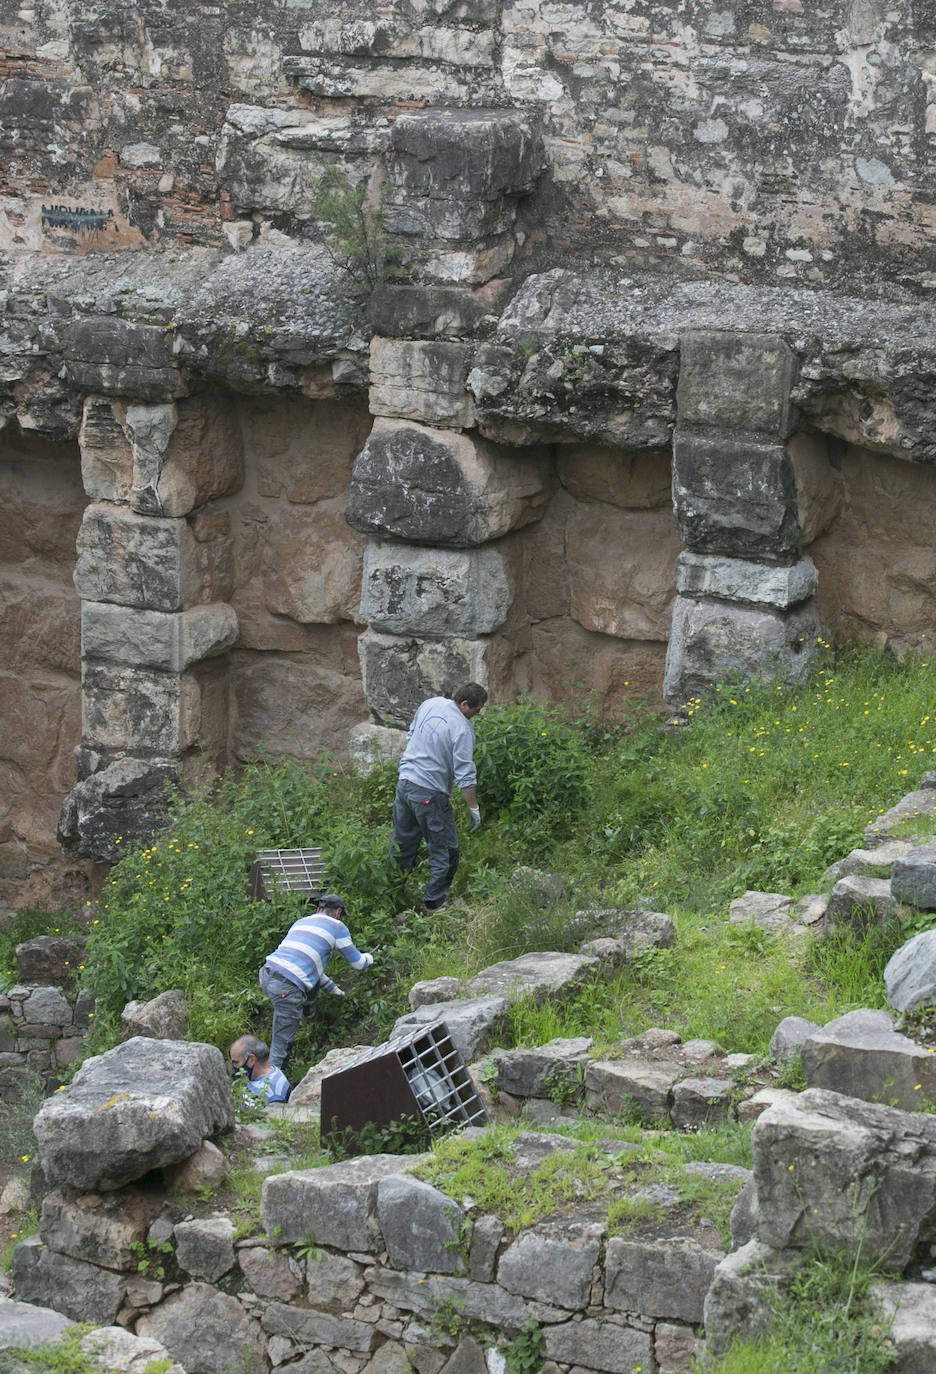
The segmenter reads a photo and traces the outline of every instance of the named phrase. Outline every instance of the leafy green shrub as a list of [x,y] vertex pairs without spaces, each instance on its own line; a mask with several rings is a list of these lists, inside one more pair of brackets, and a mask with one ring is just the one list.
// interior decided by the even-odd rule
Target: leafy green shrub
[[475,753],[479,793],[485,813],[507,813],[515,820],[546,816],[567,822],[579,813],[590,792],[590,771],[588,754],[580,733],[567,724],[560,710],[528,699],[518,699],[514,704],[488,706],[478,727]]

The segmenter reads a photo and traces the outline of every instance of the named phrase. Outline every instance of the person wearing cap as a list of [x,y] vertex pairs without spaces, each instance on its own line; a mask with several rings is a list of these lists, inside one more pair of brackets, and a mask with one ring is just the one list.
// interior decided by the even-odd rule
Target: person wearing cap
[[459,846],[450,794],[453,782],[458,785],[468,808],[472,831],[480,827],[481,817],[476,795],[476,769],[472,758],[475,738],[472,720],[488,701],[485,687],[469,682],[454,692],[452,698],[436,697],[424,701],[416,711],[407,734],[407,743],[401,758],[394,802],[391,858],[405,874],[414,868],[422,839],[427,842],[429,873],[422,909],[430,912],[442,906],[459,863]]
[[317,911],[294,922],[281,943],[267,958],[259,973],[260,986],[272,1003],[273,1019],[269,1058],[271,1064],[280,1069],[284,1066],[302,1018],[314,1016],[320,988],[339,996],[345,995],[325,971],[330,955],[337,949],[353,969],[360,971],[373,965],[373,954],[358,951],[343,918],[347,913],[344,900],[336,894],[325,894],[319,899]]

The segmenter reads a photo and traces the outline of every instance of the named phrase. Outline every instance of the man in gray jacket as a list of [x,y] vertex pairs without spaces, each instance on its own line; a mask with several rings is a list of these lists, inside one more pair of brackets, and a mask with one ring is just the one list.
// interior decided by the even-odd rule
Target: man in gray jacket
[[401,759],[393,812],[392,858],[404,873],[413,870],[421,841],[426,840],[430,870],[423,905],[427,911],[442,907],[458,865],[459,849],[450,794],[453,782],[457,783],[468,806],[472,831],[480,826],[481,818],[476,796],[476,772],[473,760],[474,730],[471,721],[487,701],[487,691],[477,683],[469,683],[454,692],[452,698],[434,697],[421,703],[409,728],[406,747]]

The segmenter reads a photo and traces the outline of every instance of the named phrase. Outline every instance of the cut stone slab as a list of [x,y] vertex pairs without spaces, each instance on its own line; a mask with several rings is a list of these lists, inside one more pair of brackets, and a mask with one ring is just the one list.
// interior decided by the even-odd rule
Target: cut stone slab
[[377,1213],[378,1184],[383,1177],[408,1171],[419,1156],[378,1154],[354,1159],[317,1169],[288,1172],[267,1178],[263,1185],[261,1200],[261,1220],[265,1230],[283,1244],[308,1241],[347,1251],[371,1252],[380,1248],[381,1236]]
[[180,1362],[186,1370],[203,1371],[219,1374],[228,1369],[244,1374],[267,1374],[268,1366],[259,1324],[248,1315],[238,1300],[210,1285],[197,1282],[188,1285],[171,1295],[137,1321],[136,1334],[161,1342],[172,1358]]
[[815,1244],[853,1252],[860,1244],[862,1254],[891,1271],[902,1272],[922,1247],[927,1258],[933,1238],[931,1219],[936,1205],[936,1121],[932,1116],[869,1103],[859,1105],[854,1098],[812,1087],[791,1099],[773,1104],[756,1122],[752,1134],[754,1171],[759,1201],[759,1239],[777,1249],[799,1249]]
[[195,1152],[206,1138],[231,1129],[234,1123],[232,1099],[224,1059],[216,1046],[136,1037],[103,1054],[85,1061],[70,1085],[43,1102],[33,1124],[44,1174],[50,1183],[88,1190],[110,1190],[136,1180],[157,1167],[178,1163]]
[[707,1360],[720,1360],[734,1339],[756,1340],[766,1334],[771,1324],[771,1300],[802,1264],[802,1253],[795,1251],[778,1252],[755,1238],[721,1260],[716,1267],[704,1303],[705,1348]]
[[790,925],[793,918],[793,898],[782,894],[749,890],[729,904],[729,921],[734,924],[745,924],[752,923],[761,929],[772,932]]
[[101,659],[126,666],[151,668],[176,674],[197,662],[223,652],[236,642],[238,635],[238,618],[233,608],[222,601],[173,613],[85,600],[82,604],[82,654],[85,659]]
[[777,562],[794,558],[798,551],[799,526],[794,467],[785,444],[763,443],[738,436],[704,434],[678,427],[673,440],[673,496],[677,527],[683,543],[693,552],[741,559]]
[[494,1029],[505,1015],[508,1003],[506,997],[477,997],[420,1005],[418,1009],[404,1015],[395,1022],[389,1039],[440,1021],[445,1023],[453,1044],[466,1064],[485,1052]]
[[799,1055],[808,1085],[813,1088],[826,1088],[864,1101],[881,1103],[913,1112],[936,1100],[936,1056],[918,1043],[895,1030],[893,1018],[886,1011],[862,1009],[851,1012],[830,1022],[803,1042]]
[[511,1002],[522,996],[529,996],[537,1005],[547,999],[557,999],[579,986],[598,965],[598,960],[585,956],[552,952],[536,952],[489,966],[466,982],[465,991],[470,996],[504,996]]
[[894,861],[891,874],[891,892],[896,899],[920,910],[931,911],[936,909],[936,841],[913,847],[908,853]]
[[174,1231],[175,1252],[178,1265],[188,1274],[212,1283],[233,1268],[235,1263],[234,1245],[234,1228],[229,1216],[215,1216],[176,1223]]
[[399,635],[452,636],[468,638],[494,633],[504,622],[513,599],[511,582],[501,548],[487,546],[471,550],[430,549],[371,540],[365,552],[362,578],[360,617],[380,633]]
[[368,629],[358,638],[358,652],[364,690],[368,706],[379,724],[406,730],[419,703],[430,696],[446,694],[452,683],[475,681],[485,686],[488,681],[488,659],[491,643],[489,639],[448,638],[440,641],[387,635]]
[[777,1102],[795,1098],[798,1094],[788,1089],[772,1088],[768,1087],[759,1090],[752,1097],[741,1102],[738,1107],[738,1120],[744,1124],[755,1121],[762,1113]]
[[370,365],[369,407],[372,414],[416,421],[424,424],[470,428],[474,421],[473,401],[466,389],[468,369],[468,349],[465,343],[444,340],[418,341],[377,337],[371,340],[369,357]]
[[53,1309],[77,1322],[108,1325],[114,1321],[123,1302],[128,1282],[128,1275],[102,1268],[94,1264],[56,1253],[41,1243],[38,1237],[31,1237],[14,1247],[11,1263],[11,1276],[16,1295],[24,1301]]
[[502,1287],[520,1296],[554,1304],[572,1311],[588,1307],[594,1268],[599,1259],[603,1230],[599,1223],[564,1221],[541,1223],[521,1233],[505,1250],[498,1265],[497,1280]]
[[163,1369],[163,1362],[169,1361],[169,1366],[163,1374],[186,1374],[181,1365],[171,1360],[165,1348],[153,1339],[136,1335],[130,1331],[116,1326],[100,1327],[84,1336],[79,1344],[81,1349],[96,1369],[122,1374],[146,1374],[155,1362],[160,1362],[157,1367]]
[[883,876],[872,871],[884,868],[892,869],[895,862],[905,857],[915,846],[909,841],[886,839],[876,848],[858,848],[850,852],[837,866],[837,878],[854,875],[867,876]]
[[840,879],[834,886],[826,908],[824,920],[827,931],[843,926],[864,930],[874,926],[884,925],[899,914],[900,906],[892,892],[890,880],[852,875]]
[[465,1274],[467,1267],[466,1257],[462,1252],[461,1229],[466,1218],[460,1206],[432,1185],[408,1175],[395,1174],[381,1179],[377,1188],[377,1215],[391,1266],[395,1268],[440,1273]]
[[906,795],[866,827],[864,834],[865,842],[868,848],[874,849],[895,837],[891,833],[903,823],[908,822],[918,825],[921,817],[931,819],[933,828],[933,835],[936,836],[936,791],[930,786],[922,784],[920,788]]
[[0,1297],[0,1350],[44,1344],[53,1340],[73,1324],[66,1316],[53,1310],[26,1302]]
[[689,1077],[677,1082],[673,1089],[673,1099],[670,1114],[674,1125],[680,1129],[694,1129],[710,1122],[729,1119],[731,1115],[731,1093],[733,1086],[732,1080],[712,1077]]
[[797,370],[797,356],[780,335],[704,330],[686,330],[680,336],[681,353],[677,397],[680,422],[709,429],[767,434],[782,439],[789,435],[796,415],[790,394]]
[[659,1317],[696,1323],[701,1323],[704,1299],[717,1266],[723,1257],[722,1252],[706,1249],[693,1239],[681,1238],[649,1242],[612,1237],[607,1245],[605,1302],[609,1307],[653,1318]]
[[918,933],[898,949],[890,959],[884,971],[885,994],[889,1005],[898,1011],[903,1012],[936,997],[936,929]]
[[195,541],[191,526],[187,520],[144,516],[110,504],[96,503],[86,509],[77,542],[77,556],[74,578],[79,598],[94,602],[110,602],[155,611],[176,612],[195,601],[204,600],[202,576],[198,569]]
[[936,1287],[931,1283],[879,1283],[872,1285],[870,1292],[871,1299],[881,1304],[887,1323],[887,1336],[896,1353],[895,1368],[902,1374],[931,1374],[936,1367]]
[[632,1328],[587,1318],[579,1322],[569,1322],[545,1328],[545,1351],[549,1360],[589,1370],[599,1370],[607,1374],[632,1374],[637,1367],[651,1369],[652,1344],[650,1335]]
[[135,1248],[143,1244],[149,1227],[161,1210],[162,1200],[157,1194],[125,1187],[117,1193],[94,1193],[75,1196],[70,1190],[64,1194],[56,1188],[46,1194],[41,1207],[40,1235],[44,1243],[57,1253],[116,1271],[136,1269]]
[[434,429],[401,420],[379,418],[354,464],[346,515],[349,525],[363,533],[399,538],[415,544],[455,548],[478,546],[540,518],[546,506],[546,463],[538,451],[504,449],[478,438],[448,430]]
[[757,605],[767,605],[782,610],[805,601],[815,594],[818,584],[818,575],[814,564],[808,558],[802,557],[791,565],[772,565],[747,559],[723,557],[684,550],[678,557],[676,569],[676,591],[696,597],[714,598]]
[[774,1062],[785,1065],[790,1063],[799,1055],[803,1042],[819,1031],[820,1027],[809,1019],[797,1016],[791,1016],[783,1019],[776,1028],[771,1037],[768,1048],[768,1055]]
[[497,1089],[520,1098],[549,1098],[551,1089],[559,1087],[574,1094],[581,1094],[584,1072],[592,1042],[590,1037],[557,1038],[542,1046],[528,1049],[496,1050],[491,1056],[497,1067]]
[[681,1067],[671,1062],[629,1060],[591,1061],[588,1065],[585,1078],[586,1104],[589,1111],[613,1115],[635,1109],[648,1118],[658,1120],[668,1115],[672,1098],[673,1087],[682,1075]]
[[121,758],[76,784],[63,802],[57,833],[58,840],[67,854],[109,864],[117,862],[134,840],[149,841],[164,818],[167,806],[167,784],[179,783],[178,764],[167,759],[145,759]]

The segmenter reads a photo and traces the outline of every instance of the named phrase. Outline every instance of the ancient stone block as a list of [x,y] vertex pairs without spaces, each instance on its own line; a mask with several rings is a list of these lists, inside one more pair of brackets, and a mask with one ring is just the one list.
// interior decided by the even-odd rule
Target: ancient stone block
[[143,1176],[153,1168],[174,1163],[192,1154],[207,1137],[233,1127],[233,1112],[228,1078],[221,1052],[210,1045],[135,1038],[85,1062],[69,1086],[43,1102],[33,1124],[45,1176],[50,1183],[84,1189],[114,1189]]
[[404,728],[408,726],[417,707],[422,700],[432,695],[447,695],[465,682],[476,681],[484,685],[488,678],[487,665],[488,643],[483,640],[450,639],[440,642],[427,642],[412,638],[391,637],[368,631],[358,639],[363,684],[368,707],[379,723]]
[[197,606],[183,612],[164,612],[125,606],[110,602],[86,601],[82,602],[82,649],[85,660],[100,659],[130,667],[151,668],[170,673],[180,673],[191,664],[230,648],[236,641],[238,633],[237,615],[230,605],[220,602]]
[[348,523],[362,532],[395,537],[425,545],[460,548],[479,545],[538,519],[544,510],[546,467],[538,450],[511,452],[476,438],[391,419],[377,419],[369,439],[355,461],[347,510]]
[[371,342],[369,407],[372,414],[416,421],[426,424],[467,428],[474,422],[473,399],[466,390],[468,353],[466,344],[446,341],[412,341],[375,337]]
[[778,682],[791,686],[803,686],[817,659],[820,627],[809,604],[786,613],[677,596],[674,605],[662,694],[673,709],[678,709],[692,698],[727,680]]
[[[135,1334],[118,1326],[112,1326],[88,1332],[80,1341],[80,1348],[91,1362],[105,1370],[119,1369],[129,1371],[157,1367],[162,1369],[169,1354],[159,1342]],[[164,1374],[185,1374],[180,1363],[171,1361]],[[127,1301],[133,1303],[132,1298],[128,1288]]]
[[50,1025],[63,1026],[71,1025],[73,1020],[72,1007],[57,987],[41,987],[32,990],[21,1002],[21,1013],[26,1021],[34,1023],[45,1023]]
[[375,1340],[374,1326],[348,1317],[336,1316],[313,1309],[282,1305],[274,1302],[265,1309],[262,1319],[263,1330],[269,1335],[283,1335],[304,1345],[321,1345],[339,1347],[347,1351],[369,1353],[373,1348]]
[[586,1070],[586,1104],[589,1110],[610,1114],[636,1109],[649,1118],[658,1119],[667,1116],[672,1099],[672,1090],[681,1073],[680,1067],[672,1063],[634,1060],[591,1060]]
[[845,926],[860,930],[875,926],[882,926],[900,914],[900,906],[893,892],[891,880],[855,875],[849,875],[838,880],[833,887],[826,907],[824,921],[826,930],[830,931],[837,927]]
[[680,366],[677,401],[680,425],[759,434],[782,440],[790,434],[796,415],[790,393],[796,374],[796,355],[782,337],[763,334],[722,331],[689,330],[682,334],[680,342]]
[[651,1318],[661,1317],[695,1323],[701,1322],[704,1298],[722,1254],[704,1248],[696,1240],[681,1238],[649,1242],[613,1237],[607,1243],[605,1304],[613,1309],[636,1312]]
[[896,1367],[904,1374],[928,1374],[936,1365],[936,1295],[931,1282],[873,1283],[869,1295],[872,1301],[881,1305],[887,1332],[887,1338],[894,1350]]
[[707,1077],[688,1077],[674,1085],[671,1112],[672,1123],[679,1129],[694,1129],[711,1122],[729,1119],[731,1115],[731,1090],[733,1085],[730,1079]]
[[185,1040],[185,1027],[188,1011],[188,1001],[182,989],[168,989],[143,1003],[135,1000],[126,1003],[121,1013],[121,1032],[124,1040],[140,1035],[156,1039]]
[[238,1300],[208,1284],[195,1282],[175,1292],[137,1321],[136,1334],[158,1340],[174,1359],[187,1369],[211,1371],[229,1369],[245,1374],[267,1374],[268,1366],[261,1330],[256,1320],[248,1316]]
[[54,1189],[43,1198],[40,1222],[40,1237],[48,1247],[58,1253],[115,1271],[136,1269],[137,1259],[134,1248],[143,1244],[148,1227],[162,1208],[159,1196],[128,1188],[109,1194],[92,1193],[75,1196]]
[[18,977],[21,983],[46,984],[56,986],[70,986],[77,976],[77,965],[83,961],[86,944],[85,938],[80,936],[68,937],[52,935],[40,935],[17,945],[15,951]]
[[214,1282],[234,1266],[235,1258],[233,1243],[234,1228],[229,1216],[205,1217],[177,1223],[174,1232],[175,1256],[180,1268],[194,1277]]
[[539,135],[529,118],[515,111],[474,109],[435,109],[397,117],[391,132],[390,193],[384,220],[390,232],[454,239],[473,239],[511,227],[515,198],[531,190],[546,164]]
[[649,1334],[621,1325],[587,1318],[582,1321],[546,1327],[545,1332],[545,1353],[550,1360],[587,1369],[604,1371],[608,1374],[632,1374],[636,1367],[651,1368],[652,1344]]
[[896,1273],[904,1270],[921,1244],[928,1247],[932,1240],[931,1219],[936,1201],[936,1121],[930,1116],[866,1102],[859,1109],[854,1098],[813,1087],[794,1097],[774,1104],[756,1121],[752,1136],[755,1176],[759,1201],[759,1236],[763,1242],[778,1249],[822,1245],[854,1251],[860,1243],[862,1254]]
[[346,1256],[322,1253],[316,1258],[313,1254],[306,1258],[306,1288],[310,1303],[318,1310],[337,1314],[352,1310],[364,1289],[361,1266]]
[[178,611],[195,601],[206,599],[203,581],[197,570],[195,543],[191,529],[185,520],[156,519],[107,505],[95,504],[87,508],[78,538],[75,584],[81,599],[92,601],[106,601],[160,611]]
[[92,501],[127,502],[133,483],[133,453],[125,425],[125,406],[122,402],[89,395],[84,402],[81,428],[79,434],[82,479],[85,491]]
[[936,1058],[924,1046],[895,1030],[893,1018],[886,1011],[859,1009],[835,1018],[803,1042],[799,1055],[809,1087],[830,1089],[864,1101],[878,1102],[912,1111],[936,1100]]
[[766,1334],[772,1322],[772,1302],[783,1285],[802,1263],[801,1255],[796,1251],[778,1252],[755,1238],[718,1262],[704,1304],[704,1318],[707,1359],[720,1359],[734,1339],[755,1341]]
[[4,1343],[12,1348],[51,1344],[73,1324],[68,1318],[48,1308],[7,1297],[0,1297],[0,1328],[4,1332]]
[[884,970],[884,983],[888,1004],[896,1010],[903,1012],[936,997],[936,930],[927,930],[916,935],[902,945],[892,956]]
[[490,547],[468,550],[429,549],[372,540],[365,551],[360,614],[374,630],[387,634],[470,638],[491,633],[503,624],[512,600],[512,584],[501,549]]
[[405,733],[399,730],[364,722],[351,729],[348,741],[348,750],[350,759],[356,771],[363,774],[369,773],[386,761],[398,762],[405,747]]
[[488,293],[469,293],[457,287],[400,284],[378,288],[369,299],[369,314],[372,325],[381,336],[408,339],[471,334],[495,303]]
[[897,900],[922,910],[931,911],[936,909],[936,841],[915,846],[909,853],[895,861],[891,875],[891,892]]
[[566,534],[566,558],[571,596],[571,615],[586,629],[625,639],[665,641],[668,637],[674,568],[679,548],[669,511],[635,513],[596,503],[578,505],[568,518]]
[[575,1090],[579,1077],[584,1071],[592,1041],[588,1036],[568,1039],[555,1039],[545,1045],[527,1049],[497,1050],[493,1056],[497,1066],[497,1088],[518,1097],[548,1097],[550,1085],[556,1082]]
[[779,610],[785,610],[810,598],[817,589],[818,579],[815,567],[809,559],[802,558],[790,565],[774,565],[750,560],[695,553],[687,550],[680,553],[676,563],[676,590],[688,596],[719,599],[759,606],[766,605]]
[[58,1254],[30,1238],[14,1248],[11,1267],[11,1274],[17,1297],[61,1313],[75,1321],[108,1326],[113,1323],[122,1303],[127,1283],[127,1276],[72,1257]]
[[439,1190],[422,1181],[406,1175],[391,1175],[380,1180],[377,1189],[377,1215],[390,1263],[393,1268],[442,1273],[463,1274],[467,1271],[466,1257],[462,1252],[461,1228],[466,1219],[460,1206]]
[[495,1027],[502,1020],[507,1008],[507,999],[502,997],[467,997],[454,1000],[428,1003],[398,1018],[391,1031],[391,1037],[408,1033],[422,1026],[432,1025],[441,1020],[445,1021],[452,1043],[466,1063],[485,1052]]
[[694,1363],[698,1342],[696,1334],[690,1327],[661,1322],[656,1324],[654,1331],[654,1354],[658,1374],[689,1374]]
[[201,722],[200,694],[197,682],[190,674],[161,673],[141,668],[126,668],[101,662],[88,662],[83,677],[83,742],[99,749],[168,755],[178,754],[195,742],[200,732]]
[[535,952],[488,966],[465,983],[464,992],[470,996],[503,996],[512,1001],[521,996],[527,996],[537,1003],[550,999],[558,1000],[585,982],[598,966],[598,961],[587,956],[554,952]]
[[776,1063],[783,1065],[791,1063],[799,1057],[802,1044],[821,1028],[818,1025],[804,1017],[796,1016],[787,1016],[779,1023],[771,1037],[768,1048],[769,1057]]
[[366,1269],[365,1278],[369,1290],[383,1300],[397,1307],[418,1312],[428,1317],[444,1302],[453,1303],[465,1317],[518,1330],[528,1321],[540,1319],[556,1320],[563,1314],[561,1309],[525,1300],[509,1293],[498,1284],[474,1282],[458,1276],[424,1275],[382,1267]]
[[[309,653],[252,655],[235,660],[232,673],[232,715],[231,748],[234,757],[255,757],[258,742],[262,740],[272,753],[316,759],[322,748],[343,751],[350,728],[366,711],[357,664],[352,657],[344,663],[340,645],[329,638],[314,642]],[[309,730],[309,720],[316,721],[314,736]]]
[[61,339],[69,381],[83,392],[108,396],[125,396],[137,402],[170,400],[185,394],[185,385],[172,356],[172,342],[165,329],[151,325],[132,323],[114,316],[89,316],[70,321],[62,326]]
[[342,502],[320,502],[314,506],[296,506],[280,511],[266,531],[260,566],[262,597],[267,610],[277,617],[287,617],[301,624],[335,622],[355,619],[360,595],[362,538],[349,529],[344,517],[344,506]]
[[243,442],[235,410],[221,397],[215,394],[193,398],[176,405],[128,405],[124,422],[133,446],[133,485],[130,497],[131,506],[140,513],[168,517],[184,516],[208,501],[238,490],[243,482]]
[[523,1232],[503,1251],[497,1269],[497,1282],[510,1292],[575,1311],[589,1305],[594,1265],[598,1262],[603,1232],[601,1224],[590,1222],[565,1221],[553,1223],[543,1222]]
[[785,446],[678,429],[674,438],[673,459],[673,496],[677,528],[684,543],[695,552],[751,559],[788,560],[797,554],[800,529],[794,471]]
[[261,1219],[267,1232],[276,1231],[277,1239],[284,1243],[307,1240],[347,1251],[370,1251],[379,1247],[380,1231],[377,1216],[377,1186],[382,1177],[405,1170],[411,1156],[378,1155],[355,1159],[318,1169],[285,1173],[265,1179],[261,1201]]
[[135,840],[150,839],[165,813],[167,784],[180,781],[176,763],[166,759],[126,759],[119,759],[76,785],[63,801],[57,837],[67,853],[92,858],[101,863],[114,863],[123,855],[126,846]]
[[[303,1288],[300,1263],[283,1252],[263,1246],[251,1246],[237,1250],[237,1262],[252,1292],[262,1297],[271,1298],[288,1303],[299,1297]],[[338,1263],[341,1257],[330,1257]]]

